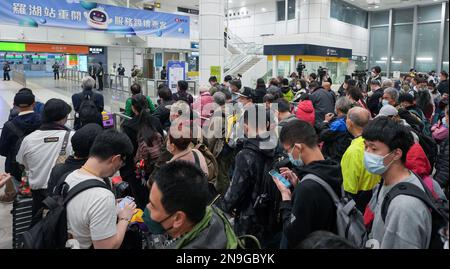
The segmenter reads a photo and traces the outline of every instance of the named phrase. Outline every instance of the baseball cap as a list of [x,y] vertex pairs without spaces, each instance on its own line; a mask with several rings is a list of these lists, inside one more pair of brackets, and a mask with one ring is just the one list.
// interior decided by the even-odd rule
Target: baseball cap
[[239,92],[235,92],[233,93],[239,96],[239,97],[243,97],[251,99],[253,99],[253,91],[252,89],[248,87],[246,87],[242,88]]
[[380,109],[379,114],[375,117],[384,116],[388,117],[397,116],[398,114],[398,112],[396,108],[391,105],[387,105],[389,104],[385,105]]
[[35,97],[31,92],[27,91],[20,91],[15,95],[14,100],[14,105],[18,107],[27,107],[32,105],[35,101]]

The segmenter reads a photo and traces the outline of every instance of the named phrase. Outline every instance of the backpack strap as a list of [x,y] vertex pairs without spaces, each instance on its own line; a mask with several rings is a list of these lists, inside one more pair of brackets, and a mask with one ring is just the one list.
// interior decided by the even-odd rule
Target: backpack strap
[[429,190],[424,186],[425,191],[413,184],[408,182],[402,182],[395,185],[386,195],[382,203],[381,208],[381,215],[384,222],[388,212],[389,206],[393,199],[399,195],[406,195],[414,197],[420,200],[429,208],[437,213],[442,217],[448,222],[449,218],[448,215],[443,214],[436,206],[429,194]]
[[[302,178],[301,182],[303,182],[306,180],[310,180],[315,182],[322,186],[327,192],[332,199],[335,204],[337,204],[340,202],[340,198],[337,196],[336,192],[332,189],[330,185],[322,179],[317,176],[313,174],[308,174]],[[342,186],[341,188],[341,192],[343,192]]]
[[195,166],[201,170],[202,170],[200,163],[199,157],[196,151],[194,150],[192,150],[192,151],[194,158],[195,162]]
[[106,183],[100,181],[96,179],[91,179],[82,182],[78,184],[69,191],[64,199],[64,205],[67,205],[68,202],[80,193],[86,190],[97,187],[106,189],[110,190],[106,184]]

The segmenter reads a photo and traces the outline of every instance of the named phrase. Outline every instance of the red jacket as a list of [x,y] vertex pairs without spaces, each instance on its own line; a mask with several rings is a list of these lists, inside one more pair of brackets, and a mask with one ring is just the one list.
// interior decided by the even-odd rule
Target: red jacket
[[430,175],[432,171],[431,165],[423,149],[420,145],[419,143],[415,143],[410,149],[407,154],[405,166],[412,171],[418,175],[423,178]]
[[315,112],[312,101],[310,100],[304,100],[299,103],[297,108],[296,115],[297,118],[303,121],[310,123],[313,127],[315,123]]

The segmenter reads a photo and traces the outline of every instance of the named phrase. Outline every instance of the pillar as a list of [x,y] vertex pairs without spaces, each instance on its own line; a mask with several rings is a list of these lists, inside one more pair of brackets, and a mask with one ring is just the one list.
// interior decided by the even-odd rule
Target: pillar
[[210,76],[211,66],[220,66],[221,79],[223,80],[224,49],[224,0],[199,0],[200,4],[199,25],[200,55],[199,59],[200,63],[199,72],[199,79],[200,85],[206,85]]
[[296,72],[296,68],[295,55],[291,55],[290,58],[290,71],[289,75],[293,73],[294,72]]
[[277,57],[278,56],[274,55],[272,57],[272,77],[277,77],[278,75],[278,62]]

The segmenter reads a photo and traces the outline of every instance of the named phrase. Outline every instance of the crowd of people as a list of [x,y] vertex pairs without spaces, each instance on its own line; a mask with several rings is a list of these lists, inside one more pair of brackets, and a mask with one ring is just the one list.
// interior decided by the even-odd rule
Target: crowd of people
[[[167,85],[158,86],[158,103],[143,95],[139,83],[130,86],[131,96],[126,102],[125,114],[131,118],[122,122],[120,130],[104,130],[101,113],[104,109],[103,95],[93,91],[96,81],[89,76],[82,80],[82,92],[72,95],[72,106],[59,99],[50,99],[37,112],[35,96],[30,89],[24,88],[14,96],[15,115],[4,125],[0,140],[0,154],[6,157],[5,172],[0,175],[0,184],[6,184],[5,194],[0,201],[9,202],[25,194],[16,190],[15,185],[31,188],[33,219],[29,237],[50,229],[36,229],[50,223],[42,213],[52,198],[70,197],[64,207],[69,237],[77,242],[73,248],[230,249],[255,246],[268,249],[341,248],[378,248],[382,249],[448,247],[448,123],[448,74],[443,70],[437,79],[434,74],[407,73],[397,81],[381,78],[381,67],[373,67],[366,89],[357,86],[356,80],[346,79],[337,92],[333,90],[330,80],[319,79],[316,74],[273,78],[267,83],[259,78],[255,89],[243,86],[241,80],[226,76],[222,84],[214,76],[209,79],[210,86],[200,86],[198,98],[189,93],[187,81],[178,81],[178,91],[173,93]],[[351,237],[352,230],[342,233],[340,227],[341,213],[345,211],[357,213],[366,237],[360,242]],[[72,109],[75,113],[74,131],[65,126]],[[343,201],[349,201],[343,209],[339,205]]]

